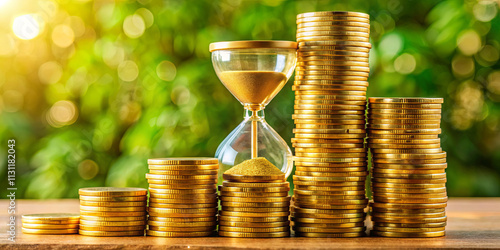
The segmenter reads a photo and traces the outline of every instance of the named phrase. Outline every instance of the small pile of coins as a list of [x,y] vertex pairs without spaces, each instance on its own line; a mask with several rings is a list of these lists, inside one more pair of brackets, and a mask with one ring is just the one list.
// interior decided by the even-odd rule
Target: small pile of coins
[[222,186],[219,186],[221,205],[221,210],[219,214],[219,236],[249,238],[256,238],[261,237],[265,238],[286,237],[290,235],[289,209],[290,205],[290,197],[287,192],[290,190],[289,183],[285,181],[285,175],[253,176],[223,174],[224,181]]
[[298,52],[296,74],[293,89],[295,93],[294,119],[295,127],[292,142],[295,149],[295,160],[296,170],[293,179],[295,185],[292,212],[293,228],[296,236],[315,237],[356,237],[365,235],[364,219],[366,215],[364,211],[368,203],[365,194],[365,183],[367,174],[367,150],[364,145],[366,134],[365,126],[366,92],[368,85],[369,66],[368,61],[370,48],[369,37],[370,22],[368,14],[353,12],[311,12],[297,15],[297,29]]
[[217,177],[219,165],[218,159],[214,158],[194,157],[196,158],[161,158],[148,160],[149,168],[149,173],[145,175],[148,180],[150,196],[148,210],[149,214],[147,235],[151,236],[168,237],[196,237],[213,236],[217,226],[218,199],[216,192]]
[[46,214],[30,214],[22,216],[22,232],[29,234],[51,234],[55,235],[68,234],[78,234],[80,216],[79,214],[57,213],[50,213]]
[[96,187],[92,188],[83,188],[79,189],[80,201],[80,221],[79,234],[87,236],[144,236],[144,232],[146,225],[147,190],[142,188],[128,188],[106,187]]
[[445,209],[447,204],[446,181],[446,154],[441,147],[440,140],[438,136],[441,132],[440,126],[442,98],[369,98],[368,133],[368,146],[372,154],[372,190],[374,203],[370,204],[372,219],[374,225],[371,235],[390,237],[437,237],[445,235],[446,218]]

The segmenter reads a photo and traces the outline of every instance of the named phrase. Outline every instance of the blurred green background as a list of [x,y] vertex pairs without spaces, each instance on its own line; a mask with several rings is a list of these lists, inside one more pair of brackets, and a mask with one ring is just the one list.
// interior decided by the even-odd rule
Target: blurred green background
[[[77,198],[78,188],[92,186],[146,186],[147,159],[153,157],[186,156],[213,156],[218,145],[243,118],[242,107],[219,81],[212,67],[208,45],[214,41],[256,39],[295,40],[295,18],[298,13],[311,11],[340,10],[360,11],[371,14],[371,70],[369,96],[389,96],[444,97],[442,147],[448,154],[448,191],[450,196],[500,196],[500,20],[497,1],[456,0],[444,1],[429,0],[415,1],[392,0],[308,1],[178,0],[174,1],[132,0],[0,0],[0,158],[7,159],[7,139],[16,139],[17,173],[16,180],[17,198]],[[292,136],[293,93],[289,82],[266,109],[267,120],[288,143]],[[7,184],[7,163],[3,159],[0,163],[0,194],[5,199]]]

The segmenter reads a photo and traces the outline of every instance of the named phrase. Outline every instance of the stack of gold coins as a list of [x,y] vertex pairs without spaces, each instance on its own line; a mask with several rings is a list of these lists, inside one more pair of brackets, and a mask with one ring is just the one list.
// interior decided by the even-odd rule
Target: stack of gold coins
[[78,232],[80,216],[79,214],[57,213],[48,213],[46,214],[30,214],[22,216],[22,232],[29,234],[52,234],[56,235],[65,234],[77,234]]
[[217,225],[218,200],[216,187],[218,170],[219,167],[217,158],[194,157],[196,158],[169,158],[149,159],[148,161],[150,172],[145,176],[148,179],[150,196],[148,209],[149,213],[147,235],[151,236],[168,237],[198,237],[214,235]]
[[221,210],[219,216],[219,236],[249,238],[254,238],[261,237],[265,238],[278,237],[285,237],[290,235],[290,224],[289,220],[290,196],[287,194],[290,189],[289,184],[285,179],[285,175],[257,176],[252,176],[229,174],[223,174],[224,181],[223,185],[219,186],[221,205]]
[[364,145],[364,139],[366,135],[365,120],[367,80],[369,73],[368,57],[371,46],[369,42],[369,15],[355,12],[312,12],[297,15],[297,29],[298,52],[296,75],[293,89],[295,93],[294,119],[295,127],[292,142],[295,149],[294,204],[292,211],[293,228],[296,236],[317,237],[356,237],[365,235],[364,221],[365,217],[364,209],[368,203],[365,194],[365,182],[367,174],[367,150]]
[[446,153],[442,150],[438,136],[441,132],[440,125],[442,98],[369,98],[368,145],[372,154],[372,192],[374,201],[371,205],[372,219],[374,225],[371,234],[376,236],[395,237],[433,237],[444,236],[446,221],[445,208],[447,204],[446,181]]
[[94,187],[92,188],[83,188],[79,189],[80,201],[80,221],[79,234],[87,236],[143,236],[146,225],[147,190],[142,188],[128,188],[106,187]]

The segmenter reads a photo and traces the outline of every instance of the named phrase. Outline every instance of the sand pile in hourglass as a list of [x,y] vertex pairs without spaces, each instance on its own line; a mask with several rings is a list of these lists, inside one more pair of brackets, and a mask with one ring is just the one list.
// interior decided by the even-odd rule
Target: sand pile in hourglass
[[295,185],[292,210],[293,229],[296,236],[317,237],[356,237],[365,235],[365,208],[368,202],[365,195],[365,182],[367,173],[367,150],[364,146],[365,130],[365,119],[367,80],[369,73],[368,59],[370,46],[369,39],[369,16],[363,13],[349,12],[312,12],[297,15],[297,27],[298,55],[295,82],[293,88],[295,92],[294,120],[295,126],[292,142],[295,149],[295,159],[296,171],[293,179]]

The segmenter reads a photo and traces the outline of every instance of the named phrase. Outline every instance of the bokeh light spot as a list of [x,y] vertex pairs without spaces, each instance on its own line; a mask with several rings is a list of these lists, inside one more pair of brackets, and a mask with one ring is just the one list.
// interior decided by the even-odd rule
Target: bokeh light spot
[[176,67],[172,62],[168,61],[163,61],[159,63],[156,68],[156,72],[159,78],[165,81],[171,81],[175,79],[176,73]]
[[498,49],[491,45],[487,45],[483,47],[483,49],[479,52],[479,56],[483,59],[488,62],[493,63],[499,60],[500,56]]
[[27,14],[25,15],[19,16],[15,18],[13,22],[12,29],[15,35],[19,38],[24,40],[28,40],[32,39],[36,37],[40,34],[42,25],[42,21],[41,19],[38,15],[32,14]]
[[75,36],[75,35],[72,29],[67,25],[58,25],[53,29],[52,34],[52,39],[54,43],[55,44],[60,47],[64,48],[68,47],[74,42]]
[[55,103],[50,109],[47,115],[47,120],[50,125],[54,127],[61,127],[65,125],[69,125],[75,122],[78,118],[78,114],[76,106],[73,102],[66,100],[62,100]]
[[149,10],[145,8],[141,8],[136,11],[137,14],[141,15],[145,23],[146,28],[148,28],[152,26],[154,22],[154,17],[153,13]]
[[473,8],[473,13],[476,19],[483,22],[488,22],[492,20],[497,14],[498,9],[497,2],[495,1],[477,1],[479,2],[475,4]]
[[500,71],[494,71],[488,75],[488,79],[487,88],[488,90],[495,94],[500,95]]
[[379,47],[382,52],[383,57],[391,59],[401,51],[403,44],[403,42],[401,38],[398,34],[390,34],[385,36],[382,40],[379,45]]
[[459,76],[467,76],[471,75],[474,71],[475,68],[474,61],[471,57],[460,56],[460,55],[453,58],[452,63],[452,68],[454,73]]
[[45,63],[40,66],[38,72],[38,76],[41,82],[45,84],[52,84],[58,82],[61,78],[63,73],[62,68],[60,64],[54,61],[50,61]]
[[413,72],[415,70],[416,66],[416,60],[414,56],[410,54],[406,53],[405,53],[401,55],[394,61],[394,69],[398,72],[402,74],[409,74]]
[[123,25],[123,29],[126,35],[131,38],[137,38],[143,35],[144,32],[146,27],[144,20],[140,15],[136,14],[129,16],[125,18]]
[[139,71],[137,64],[132,61],[128,60],[123,62],[118,66],[118,77],[124,81],[133,81],[138,77]]
[[472,55],[478,52],[481,48],[481,39],[477,33],[477,32],[473,30],[470,30],[465,32],[460,35],[457,41],[457,45],[461,52],[465,55]]
[[172,90],[171,97],[172,102],[180,106],[188,104],[190,100],[191,96],[189,89],[183,86],[177,86]]
[[97,163],[89,159],[87,159],[83,161],[78,165],[78,172],[81,177],[85,180],[89,180],[94,178],[98,173],[99,171],[99,167]]

